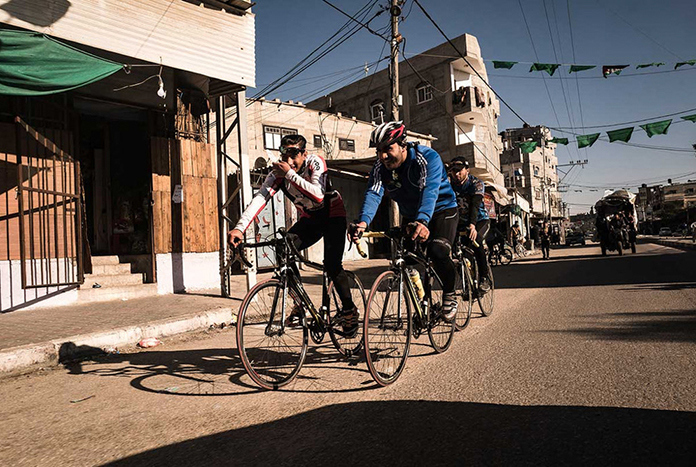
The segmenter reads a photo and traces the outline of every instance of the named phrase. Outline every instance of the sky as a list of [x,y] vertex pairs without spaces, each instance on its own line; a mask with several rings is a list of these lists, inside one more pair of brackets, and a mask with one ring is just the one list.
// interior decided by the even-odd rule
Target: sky
[[[450,39],[465,33],[477,36],[484,60],[520,61],[512,70],[494,70],[490,62],[486,63],[490,85],[528,123],[560,128],[571,127],[574,134],[587,134],[609,130],[636,126],[630,143],[687,150],[696,142],[696,123],[682,121],[676,114],[667,135],[656,135],[650,138],[635,124],[622,124],[639,120],[658,121],[660,116],[677,113],[687,115],[696,113],[696,66],[684,66],[673,72],[676,62],[696,59],[696,3],[692,0],[484,0],[475,2],[463,0],[420,0],[425,9]],[[578,149],[575,143],[557,148],[559,165],[587,159],[587,166],[574,168],[562,181],[569,186],[562,199],[569,204],[571,214],[586,212],[603,194],[605,189],[631,188],[635,192],[642,181],[650,184],[696,180],[696,153],[641,148],[598,141],[590,148]],[[285,73],[338,30],[349,19],[321,0],[259,0],[253,8],[256,18],[256,88],[248,91],[249,97]],[[356,34],[278,90],[265,94],[267,98],[306,102],[365,76],[364,66],[388,55],[382,39],[361,28]],[[411,0],[404,4],[400,31],[406,39],[406,56],[415,55],[446,41]],[[599,68],[570,75],[567,67],[562,67],[551,77],[540,72],[527,72],[532,62],[595,65]],[[329,0],[334,5],[353,16],[372,0]],[[502,102],[498,131],[523,124]],[[619,76],[601,77],[601,65],[622,65],[633,64]],[[369,23],[373,29],[388,32],[389,15],[384,12]],[[663,61],[666,66],[636,70],[634,65]],[[389,0],[376,0],[368,19]],[[551,130],[554,136],[575,139],[573,135]],[[596,130],[585,127],[620,124]],[[376,67],[381,70],[388,63],[385,59]]]

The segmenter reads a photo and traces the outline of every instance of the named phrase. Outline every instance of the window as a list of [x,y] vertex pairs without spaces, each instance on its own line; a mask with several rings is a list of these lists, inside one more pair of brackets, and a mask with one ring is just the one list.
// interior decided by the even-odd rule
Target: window
[[416,88],[417,98],[417,104],[419,104],[432,100],[433,97],[432,88],[430,85],[424,84]]
[[372,122],[380,124],[384,122],[384,104],[382,100],[375,100],[370,106],[370,113]]
[[316,148],[322,148],[322,139],[321,135],[314,135],[313,138],[313,146]]
[[339,138],[339,150],[343,150],[353,152],[355,152],[355,143],[353,139],[351,139]]
[[538,166],[534,166],[534,176],[539,176],[539,168]]
[[263,125],[264,137],[264,148],[269,149],[278,150],[280,147],[281,140],[283,136],[291,134],[297,134],[297,129],[283,128]]
[[542,199],[541,198],[541,190],[537,189],[535,189],[535,198],[538,200]]

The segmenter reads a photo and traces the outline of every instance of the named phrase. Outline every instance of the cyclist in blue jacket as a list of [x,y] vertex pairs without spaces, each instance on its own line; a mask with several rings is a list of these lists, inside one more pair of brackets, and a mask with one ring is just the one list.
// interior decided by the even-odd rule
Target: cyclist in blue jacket
[[466,231],[466,236],[475,254],[481,280],[480,289],[484,291],[490,290],[489,270],[483,243],[490,229],[490,222],[488,213],[483,202],[485,191],[485,185],[483,181],[469,173],[469,163],[462,157],[456,157],[448,164],[452,187],[457,197],[460,217],[460,230]]
[[405,142],[406,128],[401,121],[391,121],[382,124],[373,130],[370,140],[370,147],[376,147],[377,158],[369,177],[368,187],[358,222],[352,225],[349,233],[352,241],[357,241],[362,233],[372,221],[385,191],[398,205],[412,240],[427,243],[427,254],[433,261],[434,268],[443,282],[443,315],[448,322],[454,319],[457,309],[455,286],[456,269],[451,257],[451,247],[457,235],[458,214],[456,198],[448,179],[445,167],[439,154],[426,146]]

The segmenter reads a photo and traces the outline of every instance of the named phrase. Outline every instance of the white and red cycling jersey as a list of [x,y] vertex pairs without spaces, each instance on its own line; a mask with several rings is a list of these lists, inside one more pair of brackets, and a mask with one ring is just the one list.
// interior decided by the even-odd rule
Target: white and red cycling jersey
[[287,172],[284,178],[278,177],[272,171],[266,178],[262,186],[243,213],[235,228],[245,233],[245,231],[271,198],[280,190],[293,202],[302,217],[310,217],[324,213],[324,209],[328,209],[328,217],[346,217],[346,212],[340,192],[330,189],[326,161],[320,155],[308,154],[301,168],[296,172],[292,169]]

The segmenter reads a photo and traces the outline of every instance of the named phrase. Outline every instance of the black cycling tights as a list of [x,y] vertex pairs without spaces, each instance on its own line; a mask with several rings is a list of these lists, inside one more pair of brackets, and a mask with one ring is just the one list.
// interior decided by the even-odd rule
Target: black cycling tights
[[[342,266],[342,259],[346,238],[346,217],[328,217],[328,215],[316,214],[311,217],[303,217],[289,229],[288,233],[297,249],[301,251],[313,245],[323,237],[324,241],[324,267],[329,277],[333,282],[342,303],[344,310],[351,309],[355,306],[351,296],[349,279]],[[293,267],[299,278],[299,271],[294,263]]]

